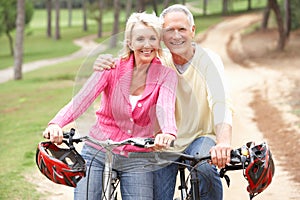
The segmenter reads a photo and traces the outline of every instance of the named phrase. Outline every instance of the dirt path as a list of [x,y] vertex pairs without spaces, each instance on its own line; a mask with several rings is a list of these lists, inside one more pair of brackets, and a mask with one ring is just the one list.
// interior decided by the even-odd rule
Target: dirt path
[[[253,67],[249,68],[246,68],[233,62],[228,55],[228,44],[237,51],[243,51],[241,44],[239,42],[239,36],[238,34],[241,29],[255,22],[260,19],[260,15],[255,15],[251,14],[239,17],[229,18],[212,29],[206,34],[206,38],[202,43],[203,47],[208,47],[220,54],[224,62],[228,79],[232,93],[233,101],[235,108],[235,115],[233,121],[233,134],[233,145],[237,147],[249,141],[255,141],[258,143],[261,141],[269,141],[269,138],[264,138],[258,127],[258,124],[255,122],[256,114],[251,106],[254,96],[254,91],[263,91],[262,93],[266,95],[273,95],[273,99],[276,99],[275,95],[280,96],[292,86],[290,82],[286,81],[282,82],[281,80],[288,80],[283,78],[283,74],[277,71],[259,66],[260,67],[255,67],[253,62]],[[276,165],[276,173],[272,183],[268,189],[254,199],[270,199],[274,200],[291,199],[299,199],[299,186],[291,180],[291,174],[283,169],[278,160],[279,155],[275,153],[274,157]],[[241,172],[235,172],[231,177],[232,183],[229,189],[224,186],[225,194],[224,200],[234,200],[247,199],[248,195],[246,191],[246,182],[242,177]],[[278,148],[275,146],[271,146],[271,148]],[[284,184],[284,189],[281,188]]]
[[[260,109],[264,112],[272,104],[275,108],[280,107],[279,111],[281,112],[282,120],[289,122],[297,120],[294,116],[288,115],[281,99],[287,97],[290,90],[293,86],[293,82],[289,80],[286,74],[281,71],[274,70],[250,60],[246,61],[251,64],[251,67],[246,68],[232,61],[227,52],[243,53],[243,48],[240,39],[239,31],[260,19],[260,15],[249,14],[238,17],[231,17],[210,29],[205,35],[205,39],[201,42],[202,46],[207,47],[217,52],[222,57],[231,91],[235,108],[235,113],[233,121],[233,147],[239,147],[249,141],[254,141],[258,143],[262,141],[267,141],[271,143],[271,149],[274,149],[274,157],[276,168],[275,176],[272,183],[267,190],[255,198],[257,200],[279,200],[300,199],[299,188],[299,183],[292,180],[291,171],[286,170],[283,164],[284,160],[280,158],[280,154],[275,150],[280,149],[277,143],[273,143],[272,135],[267,136],[260,130],[263,130],[258,122],[265,122],[257,112],[257,103],[254,107],[255,100],[266,103]],[[241,171],[230,173],[231,181],[231,187],[227,188],[224,181],[224,200],[235,200],[248,199],[248,194],[246,190],[247,182],[243,177]],[[62,186],[53,184],[45,178],[39,175],[34,177],[39,181],[34,181],[31,174],[28,178],[39,185],[47,185],[47,188],[38,187],[42,193],[47,193],[43,199],[51,200],[54,199],[72,199],[72,189]],[[265,124],[265,127],[273,127],[273,124]],[[264,99],[274,99],[270,102]],[[290,126],[290,129],[298,128]],[[32,172],[36,175],[38,171]]]

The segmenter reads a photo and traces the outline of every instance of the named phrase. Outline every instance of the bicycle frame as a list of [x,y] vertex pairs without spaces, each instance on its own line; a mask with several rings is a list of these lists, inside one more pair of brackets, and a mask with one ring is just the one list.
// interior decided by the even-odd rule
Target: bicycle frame
[[[199,163],[205,160],[209,160],[212,158],[209,156],[202,157],[195,155],[197,156],[192,156],[187,154],[175,152],[153,152],[151,153],[130,153],[128,157],[137,158],[150,158],[154,160],[154,164],[158,165],[165,164],[167,160],[167,162],[178,164],[179,168],[180,185],[179,185],[178,189],[181,190],[181,200],[196,200],[200,200],[200,191],[199,189],[200,181],[198,177],[197,171],[194,167]],[[245,169],[248,165],[249,159],[240,153],[239,149],[231,151],[231,165],[226,165],[226,167],[220,170],[220,177],[226,179],[228,185],[229,187],[229,177],[225,173],[228,171],[238,170]],[[188,189],[186,182],[185,173],[185,168],[191,167],[190,174],[190,184],[191,189],[189,194]],[[190,165],[186,164],[185,161],[191,161]],[[173,160],[176,158],[179,162]],[[180,200],[177,198],[173,200]]]
[[88,141],[96,145],[105,149],[106,149],[105,156],[104,171],[103,169],[102,188],[103,186],[102,192],[101,199],[106,200],[116,200],[116,194],[114,194],[116,188],[114,179],[117,179],[117,177],[113,177],[113,159],[114,161],[113,149],[119,146],[126,145],[138,146],[139,147],[148,148],[153,147],[154,141],[153,139],[149,138],[132,138],[118,142],[113,141],[109,139],[108,139],[104,141],[99,141],[92,138],[88,136],[85,136],[77,138],[72,138],[75,134],[75,129],[72,128],[70,132],[68,133],[64,133],[64,138],[69,140],[64,140],[64,143],[68,145],[70,148],[75,148],[73,144],[74,142],[77,143],[85,141]]
[[[188,188],[186,183],[185,172],[185,166],[179,165],[178,168],[180,180],[180,184],[178,187],[178,188],[180,191],[181,195],[181,199],[187,199],[188,197]],[[195,170],[193,170],[190,172],[191,176],[190,180],[191,186],[191,198],[194,199],[198,199],[200,200],[200,195],[199,186],[200,182],[199,181],[198,176]],[[174,199],[177,200],[178,200],[178,198]]]

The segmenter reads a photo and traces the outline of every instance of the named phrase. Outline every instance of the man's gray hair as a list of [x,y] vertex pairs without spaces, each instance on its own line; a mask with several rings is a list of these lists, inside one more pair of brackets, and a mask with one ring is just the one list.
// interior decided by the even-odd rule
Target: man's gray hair
[[164,17],[169,13],[174,12],[182,12],[186,14],[189,22],[190,22],[191,27],[192,26],[196,25],[194,23],[194,19],[192,14],[189,9],[185,6],[180,4],[175,4],[171,6],[170,6],[165,9],[164,9],[160,15],[160,19],[163,25],[164,21]]

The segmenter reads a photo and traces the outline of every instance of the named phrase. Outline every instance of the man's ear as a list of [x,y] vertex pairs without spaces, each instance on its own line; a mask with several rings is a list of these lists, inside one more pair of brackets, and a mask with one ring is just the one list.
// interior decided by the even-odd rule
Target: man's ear
[[195,32],[196,28],[194,24],[191,29],[192,33],[193,33],[192,37],[194,38],[195,36]]

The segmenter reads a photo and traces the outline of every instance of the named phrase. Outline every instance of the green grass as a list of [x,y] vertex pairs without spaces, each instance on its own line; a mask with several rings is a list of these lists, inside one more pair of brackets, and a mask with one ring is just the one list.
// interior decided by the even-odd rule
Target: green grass
[[29,73],[24,76],[24,80],[18,81],[12,81],[2,84],[0,88],[0,132],[1,136],[0,145],[0,199],[38,199],[38,193],[34,190],[34,186],[28,183],[24,179],[23,174],[27,171],[36,166],[34,160],[37,143],[42,140],[41,134],[48,122],[63,105],[69,101],[72,96],[73,81],[82,59],[70,62],[45,68]]

